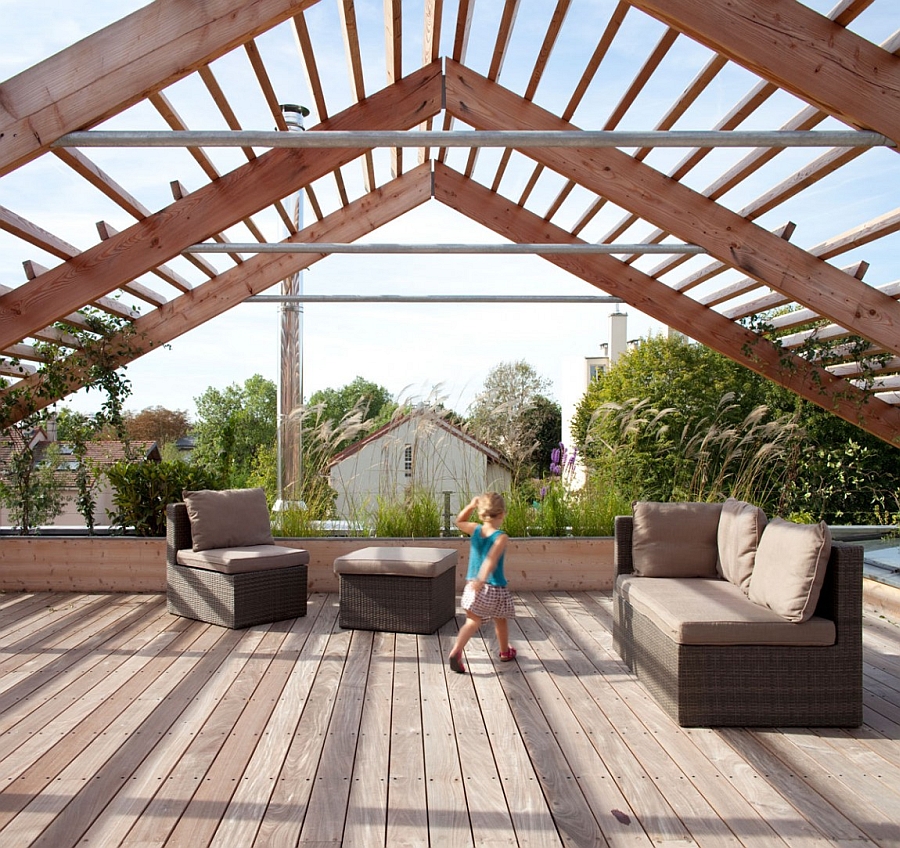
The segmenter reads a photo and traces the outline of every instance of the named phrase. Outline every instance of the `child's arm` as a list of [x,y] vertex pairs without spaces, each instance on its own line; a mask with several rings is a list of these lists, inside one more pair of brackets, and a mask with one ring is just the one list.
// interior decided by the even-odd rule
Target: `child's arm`
[[500,558],[504,552],[509,537],[505,532],[501,532],[492,545],[481,566],[478,576],[474,580],[470,581],[473,589],[476,593],[481,590],[490,576],[493,572]]
[[455,520],[455,524],[461,532],[471,536],[478,524],[468,520],[472,513],[477,507],[478,498],[474,497],[458,514]]

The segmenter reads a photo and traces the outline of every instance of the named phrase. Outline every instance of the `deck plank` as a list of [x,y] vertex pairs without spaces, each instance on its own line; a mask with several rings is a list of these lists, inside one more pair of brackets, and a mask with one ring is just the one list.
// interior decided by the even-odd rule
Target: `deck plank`
[[[464,675],[452,673],[447,676],[447,684],[464,785],[466,802],[474,843],[477,848],[488,848],[516,844],[509,836],[515,832],[484,720],[473,679],[475,675],[488,673],[491,666],[479,634],[468,643],[465,652],[465,660],[469,673]],[[444,627],[443,633],[448,634],[457,629],[455,624]],[[450,641],[445,642],[445,653],[449,653]]]
[[461,764],[447,682],[447,675],[457,676],[447,667],[446,658],[457,632],[455,621],[442,632],[439,640],[425,635],[418,637],[420,685],[422,693],[422,716],[429,833],[431,844],[449,848],[473,848],[473,839],[467,811]]
[[428,825],[421,694],[419,687],[419,661],[416,635],[401,633],[396,635],[396,646],[394,658],[394,682],[391,707],[387,829],[386,845],[402,848],[415,848],[421,844],[422,834],[427,833]]
[[520,652],[518,663],[499,663],[489,624],[467,646],[468,675],[450,674],[445,660],[460,620],[424,636],[341,630],[336,595],[312,595],[306,617],[236,632],[168,615],[162,596],[42,594],[0,597],[0,752],[0,845],[31,846],[275,846],[516,846],[650,845],[747,846],[900,845],[900,626],[870,613],[865,615],[864,724],[861,728],[803,729],[677,728],[611,650],[610,596],[601,592],[539,592],[520,595],[510,635]]
[[351,786],[342,844],[346,848],[367,848],[371,846],[384,846],[387,825],[391,713],[394,679],[395,633],[375,633],[373,639],[373,646],[359,735],[351,779]]
[[299,846],[340,845],[347,813],[350,789],[350,777],[360,728],[369,664],[373,643],[373,632],[356,630],[352,632],[346,660],[334,700],[334,705],[322,751],[322,760],[316,772],[306,816],[300,833]]

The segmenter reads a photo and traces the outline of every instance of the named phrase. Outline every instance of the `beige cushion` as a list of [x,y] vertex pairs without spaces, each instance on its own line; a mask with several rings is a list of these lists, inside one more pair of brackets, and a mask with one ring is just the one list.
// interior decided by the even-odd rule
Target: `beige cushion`
[[290,567],[308,564],[310,558],[307,550],[271,545],[257,545],[243,547],[212,549],[201,551],[195,551],[184,549],[177,552],[176,559],[180,565],[231,574],[271,570],[277,568]]
[[248,489],[184,491],[183,496],[190,523],[194,551],[224,548],[273,544],[269,513],[263,488]]
[[716,577],[717,547],[717,529],[722,505],[718,503],[676,503],[634,502],[633,509],[632,555],[635,574],[647,577]]
[[718,526],[717,537],[718,560],[717,571],[725,579],[742,589],[745,594],[749,591],[749,584],[754,565],[758,544],[767,522],[765,513],[758,507],[743,501],[729,498],[723,504]]
[[412,547],[369,547],[337,557],[334,561],[334,572],[338,574],[375,574],[434,578],[457,565],[457,553],[455,549]]
[[809,525],[797,524],[776,518],[768,523],[761,538],[749,587],[750,601],[766,606],[789,621],[806,621],[813,615],[819,598],[831,549],[831,534],[826,522]]
[[648,618],[668,637],[679,644],[706,645],[833,645],[835,640],[835,622],[821,617],[814,617],[803,623],[789,622],[768,608],[751,602],[736,585],[721,579],[680,579],[649,580],[628,575],[621,575],[617,578],[616,591],[626,597],[634,609]]

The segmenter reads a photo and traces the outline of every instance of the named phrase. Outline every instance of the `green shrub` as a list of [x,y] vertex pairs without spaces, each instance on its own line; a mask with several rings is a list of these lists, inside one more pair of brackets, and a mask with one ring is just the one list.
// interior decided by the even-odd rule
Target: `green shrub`
[[183,490],[213,489],[220,488],[221,482],[211,473],[199,467],[182,462],[136,462],[121,461],[107,468],[106,474],[114,490],[112,501],[115,511],[110,516],[110,524],[124,532],[132,527],[137,536],[164,536],[166,532],[166,504],[181,501]]
[[376,536],[387,537],[403,537],[422,538],[439,536],[441,529],[441,511],[437,502],[431,494],[418,488],[412,488],[406,492],[402,503],[379,498],[377,512],[375,518],[375,528]]

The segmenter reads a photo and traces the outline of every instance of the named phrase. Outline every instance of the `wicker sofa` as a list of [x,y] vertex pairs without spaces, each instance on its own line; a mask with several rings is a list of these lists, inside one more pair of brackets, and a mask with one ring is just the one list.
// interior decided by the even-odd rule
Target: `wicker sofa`
[[170,613],[229,628],[243,628],[307,615],[307,574],[309,555],[307,551],[274,544],[264,492],[260,489],[184,492],[184,502],[167,504],[167,608]]
[[[862,546],[832,543],[827,533],[827,551],[820,536],[820,556],[826,563],[808,587],[804,617],[787,618],[770,592],[767,598],[761,586],[751,593],[753,580],[764,581],[752,568],[776,566],[771,574],[797,577],[792,563],[776,558],[792,554],[783,534],[797,532],[786,521],[760,528],[757,546],[743,545],[744,573],[724,575],[720,548],[732,544],[727,529],[717,525],[711,537],[709,526],[718,505],[705,504],[707,528],[701,532],[692,523],[698,505],[674,505],[669,526],[661,528],[651,554],[680,557],[682,573],[687,562],[686,551],[704,561],[697,576],[642,574],[639,559],[647,559],[647,528],[641,524],[645,511],[636,503],[634,515],[615,518],[614,648],[658,703],[682,726],[858,726],[862,720]],[[710,557],[715,564],[715,574],[708,574]],[[635,550],[636,536],[640,537],[640,550]]]

